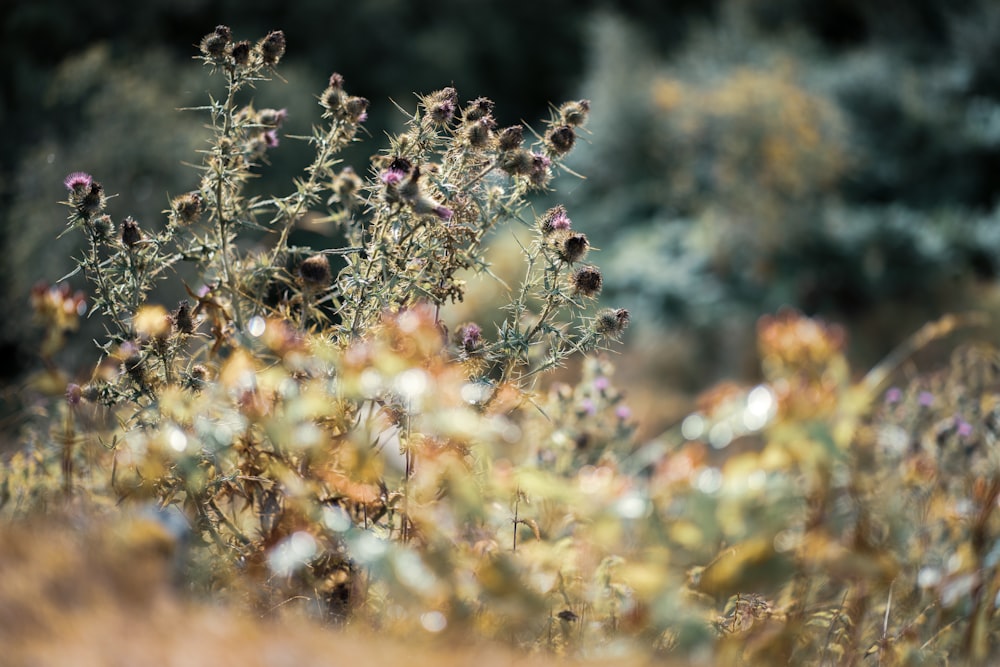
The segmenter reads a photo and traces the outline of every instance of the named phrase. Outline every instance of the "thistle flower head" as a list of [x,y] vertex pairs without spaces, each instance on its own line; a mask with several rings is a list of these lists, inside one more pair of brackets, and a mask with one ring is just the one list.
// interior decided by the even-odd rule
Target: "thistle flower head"
[[562,125],[550,128],[545,136],[545,142],[548,149],[555,155],[565,155],[571,151],[575,143],[576,136],[574,130],[569,125]]
[[230,54],[236,66],[242,68],[247,67],[251,62],[253,51],[253,45],[248,41],[244,40],[233,44],[231,48]]
[[603,278],[601,273],[597,266],[587,265],[579,268],[571,274],[570,281],[574,292],[585,297],[595,297],[600,293],[603,283]]
[[478,324],[470,322],[460,325],[456,331],[454,337],[456,343],[466,352],[473,352],[482,346],[482,332],[481,328]]
[[618,309],[606,308],[601,310],[597,313],[593,322],[593,330],[598,336],[617,339],[630,324],[630,314],[628,310],[624,309]]
[[280,30],[275,30],[268,33],[259,44],[259,48],[264,64],[272,67],[277,64],[286,51],[286,40],[284,32]]
[[422,103],[430,120],[437,125],[447,125],[454,117],[458,108],[458,98],[456,90],[452,87],[446,87],[427,96],[422,99]]
[[228,46],[232,38],[230,27],[223,25],[218,25],[212,33],[205,35],[200,42],[199,48],[204,57],[209,60],[218,64],[223,60]]
[[589,115],[591,101],[584,99],[582,100],[566,102],[560,107],[559,112],[560,118],[564,124],[576,127],[581,126],[585,123]]
[[324,289],[329,286],[332,276],[329,262],[326,256],[322,254],[314,254],[303,260],[299,266],[297,272],[301,282],[305,288],[312,290]]
[[481,97],[467,103],[463,115],[463,120],[469,122],[480,120],[491,114],[494,108],[494,102],[486,97]]
[[92,176],[84,172],[73,172],[66,177],[64,181],[64,185],[70,192],[82,194],[90,190],[93,180]]
[[523,131],[523,126],[519,125],[505,127],[500,133],[498,139],[498,146],[501,151],[511,151],[517,149],[522,145],[524,140]]
[[69,191],[69,203],[76,208],[81,215],[90,216],[103,210],[105,203],[105,199],[102,185],[94,180],[92,176],[83,172],[75,172],[68,175],[63,183]]
[[549,234],[558,230],[570,230],[572,223],[564,206],[560,204],[547,210],[539,220],[539,227],[543,234]]
[[125,247],[130,249],[136,246],[142,240],[142,235],[138,224],[130,215],[123,220],[121,227],[121,242]]
[[186,226],[194,223],[200,218],[203,210],[203,200],[200,193],[196,191],[192,191],[175,197],[171,202],[171,219],[177,224]]
[[589,242],[585,234],[571,232],[567,230],[559,230],[550,234],[549,241],[557,257],[564,262],[568,264],[573,264],[583,259],[586,255],[589,249]]

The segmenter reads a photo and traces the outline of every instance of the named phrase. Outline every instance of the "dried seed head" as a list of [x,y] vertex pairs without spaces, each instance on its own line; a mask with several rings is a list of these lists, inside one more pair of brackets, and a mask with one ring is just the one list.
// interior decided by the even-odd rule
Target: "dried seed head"
[[114,225],[110,215],[104,214],[94,218],[92,221],[92,232],[95,240],[105,242],[110,241],[114,234]]
[[560,117],[565,124],[576,127],[581,126],[585,123],[588,117],[590,109],[590,101],[585,99],[583,100],[566,102],[560,107],[559,111]]
[[586,236],[581,233],[574,233],[567,230],[558,230],[550,235],[550,240],[558,258],[570,265],[583,259],[587,253],[589,248],[589,242]]
[[615,309],[607,308],[599,311],[595,317],[593,324],[594,330],[599,336],[617,339],[621,334],[630,324],[630,314],[628,310],[624,309]]
[[203,200],[199,192],[193,191],[174,198],[171,202],[171,211],[173,221],[177,224],[186,226],[195,223],[200,219],[203,209]]
[[523,133],[523,126],[517,125],[505,128],[500,132],[498,141],[499,147],[501,151],[511,151],[517,149],[522,145],[524,140]]
[[245,67],[250,63],[254,46],[248,41],[243,40],[232,45],[231,54],[233,61],[238,67]]
[[363,123],[367,118],[367,111],[369,104],[369,100],[363,97],[355,96],[351,96],[346,99],[343,104],[346,117],[349,122],[356,123]]
[[479,117],[466,123],[466,137],[470,146],[474,148],[484,148],[488,146],[492,138],[492,131],[496,124],[492,116],[487,115]]
[[259,47],[263,62],[267,65],[274,67],[285,53],[286,45],[286,41],[285,34],[280,30],[276,30],[268,33],[260,43]]
[[321,254],[314,254],[302,261],[298,268],[298,275],[302,284],[306,289],[313,290],[317,290],[324,289],[329,286],[332,278],[329,262],[326,256]]
[[123,245],[127,248],[131,249],[142,240],[142,235],[137,222],[131,216],[127,216],[123,221],[121,225],[121,240]]
[[569,125],[563,125],[550,128],[545,137],[546,146],[556,155],[564,155],[572,150],[575,143],[576,136],[574,130]]
[[194,322],[190,305],[187,300],[181,300],[176,310],[171,313],[170,318],[177,332],[183,334],[191,334],[194,330]]
[[541,189],[545,187],[552,178],[551,165],[551,159],[544,155],[532,152],[531,157],[532,161],[531,168],[528,174],[529,180],[531,184],[534,188]]
[[425,108],[428,117],[434,123],[440,125],[447,125],[454,117],[458,108],[458,98],[456,90],[452,87],[446,87],[423,98],[422,103]]
[[577,269],[571,276],[571,282],[574,292],[585,297],[593,297],[598,295],[602,289],[603,279],[601,272],[597,267],[591,265],[587,265]]
[[463,114],[464,121],[477,121],[491,114],[494,108],[494,102],[487,98],[481,97],[467,103],[466,107]]
[[529,151],[521,149],[517,149],[501,155],[500,166],[506,173],[513,175],[530,175],[535,167],[534,156]]
[[225,55],[226,49],[231,40],[231,31],[229,27],[224,25],[218,25],[215,30],[202,38],[199,48],[203,56],[217,62],[221,62]]

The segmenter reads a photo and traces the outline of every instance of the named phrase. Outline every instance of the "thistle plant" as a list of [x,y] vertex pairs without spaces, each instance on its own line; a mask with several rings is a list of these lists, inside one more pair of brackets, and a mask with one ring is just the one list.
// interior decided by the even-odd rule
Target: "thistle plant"
[[[348,92],[343,76],[334,73],[318,97],[322,122],[306,137],[282,137],[285,109],[254,108],[246,93],[275,76],[287,44],[279,30],[256,42],[238,40],[221,25],[200,42],[200,60],[224,81],[223,93],[189,112],[206,114],[211,134],[195,189],[172,198],[159,224],[111,216],[113,199],[93,176],[80,172],[67,176],[69,231],[83,233],[87,244],[77,266],[93,290],[91,313],[104,319],[107,331],[90,377],[68,389],[58,455],[63,494],[178,508],[190,520],[194,539],[190,577],[264,610],[302,599],[312,614],[339,619],[384,615],[388,596],[408,595],[421,605],[431,603],[453,628],[477,626],[491,637],[511,632],[530,643],[537,617],[484,619],[484,599],[511,588],[524,605],[544,605],[544,596],[526,587],[510,558],[489,545],[510,542],[519,555],[518,532],[526,526],[542,538],[529,506],[538,491],[510,476],[493,477],[493,462],[522,427],[524,406],[541,405],[538,378],[576,354],[596,353],[618,339],[630,321],[626,310],[593,311],[604,280],[598,267],[585,261],[591,246],[561,205],[535,215],[530,199],[547,189],[587,118],[588,101],[555,106],[537,133],[525,125],[498,128],[492,101],[481,97],[462,104],[453,87],[420,96],[401,133],[391,136],[365,173],[340,163],[338,153],[360,136],[370,102]],[[495,332],[473,322],[447,322],[448,305],[463,299],[469,274],[488,272],[488,238],[512,223],[527,230],[532,239],[522,247],[527,270]],[[245,187],[284,139],[305,140],[316,154],[288,195],[249,197]],[[293,245],[294,230],[312,221],[334,223],[347,243],[321,250]],[[182,299],[172,308],[154,301],[154,286],[180,282]],[[469,591],[468,575],[495,569],[498,581]],[[630,437],[621,415],[618,427],[601,436],[608,447]],[[613,400],[606,380],[588,402]],[[552,474],[573,474],[565,459]]]

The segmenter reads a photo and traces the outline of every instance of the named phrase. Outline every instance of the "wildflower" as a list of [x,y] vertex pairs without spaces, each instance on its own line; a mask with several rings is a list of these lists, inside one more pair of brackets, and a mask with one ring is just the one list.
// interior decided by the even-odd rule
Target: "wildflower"
[[622,421],[625,421],[631,418],[632,412],[630,408],[626,405],[619,405],[615,410],[615,414],[618,419]]
[[332,277],[329,262],[325,255],[319,254],[314,254],[302,261],[298,268],[298,275],[304,286],[308,289],[321,289],[326,288],[330,284]]
[[563,123],[574,127],[583,125],[586,121],[588,117],[590,109],[590,101],[585,99],[583,100],[566,102],[560,107],[559,112],[560,117]]
[[599,376],[594,379],[593,385],[594,389],[602,393],[610,388],[610,381],[607,377],[603,376]]
[[897,387],[892,387],[888,389],[885,395],[885,402],[888,404],[896,404],[901,400],[902,396],[902,391]]
[[453,87],[447,87],[423,98],[422,103],[426,110],[428,116],[433,123],[440,125],[446,125],[454,118],[458,103],[457,92]]
[[142,237],[138,224],[130,215],[123,220],[121,227],[121,242],[125,247],[130,249],[140,242]]
[[277,130],[267,130],[263,135],[264,144],[269,148],[276,148],[279,144],[279,139],[277,134]]
[[286,41],[285,34],[279,29],[274,31],[270,31],[260,43],[259,48],[264,64],[274,67],[285,53],[286,45]]
[[934,396],[931,392],[927,391],[921,391],[918,396],[918,404],[923,407],[928,407],[932,405],[934,401]]
[[69,383],[66,388],[65,396],[68,404],[72,407],[79,405],[83,397],[83,392],[81,386],[75,383]]
[[546,133],[545,142],[549,149],[556,155],[563,155],[571,151],[575,143],[576,136],[572,128],[566,124],[558,127],[553,127]]
[[76,192],[81,194],[89,190],[93,182],[92,176],[83,172],[73,172],[66,177],[64,181],[65,187],[71,192]]
[[596,266],[588,265],[579,268],[572,274],[570,279],[575,293],[579,294],[585,297],[594,297],[598,295],[602,289],[603,279],[601,272]]
[[177,224],[186,225],[194,224],[201,216],[203,208],[203,201],[200,193],[196,191],[192,191],[174,198],[171,202],[171,206],[172,218]]
[[584,258],[589,248],[589,242],[585,234],[579,233],[574,233],[567,230],[559,230],[551,235],[550,242],[556,253],[559,259],[568,264],[576,263]]
[[592,416],[592,415],[596,414],[597,410],[596,406],[592,399],[588,398],[583,398],[580,403],[580,412],[584,415]]
[[93,179],[91,175],[81,172],[75,172],[68,175],[63,183],[69,191],[69,203],[74,206],[81,215],[90,216],[103,210],[105,203],[102,185]]
[[482,343],[482,332],[480,326],[474,323],[467,323],[460,326],[455,333],[455,339],[457,343],[465,352],[470,353],[475,351],[481,347]]
[[498,144],[501,151],[511,151],[517,149],[522,145],[524,140],[523,133],[523,127],[519,125],[504,128],[500,133],[498,140]]
[[956,416],[955,421],[956,431],[959,436],[963,438],[967,438],[973,434],[973,428],[971,424],[960,417]]
[[543,216],[539,219],[539,226],[543,234],[548,234],[556,230],[569,230],[571,227],[571,221],[567,214],[565,207],[561,204],[547,210]]
[[593,325],[595,333],[602,337],[617,338],[630,325],[630,314],[628,310],[624,309],[617,309],[605,308],[598,312],[595,317]]

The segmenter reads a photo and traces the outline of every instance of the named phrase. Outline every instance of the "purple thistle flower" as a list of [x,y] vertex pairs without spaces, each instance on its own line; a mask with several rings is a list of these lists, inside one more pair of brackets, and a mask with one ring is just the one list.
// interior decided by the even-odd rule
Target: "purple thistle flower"
[[83,172],[73,172],[66,177],[64,181],[65,187],[70,191],[74,191],[81,192],[89,190],[92,186],[93,180],[92,176]]
[[402,169],[390,168],[382,172],[379,177],[382,182],[388,185],[397,185],[406,177],[406,172]]
[[972,435],[973,431],[972,425],[960,417],[956,416],[955,419],[956,430],[959,436],[966,438]]
[[433,213],[441,220],[447,222],[451,220],[453,216],[453,210],[447,207],[442,205],[438,205],[433,209]]
[[481,329],[476,323],[469,323],[461,330],[462,338],[462,346],[469,350],[476,348],[479,344],[481,340]]
[[620,405],[616,408],[615,413],[618,418],[623,421],[628,420],[632,416],[632,412],[630,408],[626,405]]
[[934,401],[934,396],[931,392],[927,391],[921,391],[918,396],[918,401],[919,405],[924,407],[928,407],[932,405]]
[[588,398],[584,398],[580,403],[580,408],[584,414],[588,415],[592,415],[596,414],[596,406],[592,400]]
[[558,230],[563,229],[567,230],[571,228],[571,220],[565,212],[559,211],[549,222],[549,226],[554,230]]
[[279,140],[278,135],[276,130],[269,130],[264,133],[264,141],[266,145],[270,148],[276,148],[279,144]]
[[594,379],[593,385],[596,390],[602,392],[606,391],[610,386],[610,382],[608,378],[604,376],[600,376]]
[[896,404],[901,400],[902,396],[902,392],[900,388],[896,387],[892,387],[888,389],[885,395],[885,402],[888,404]]

